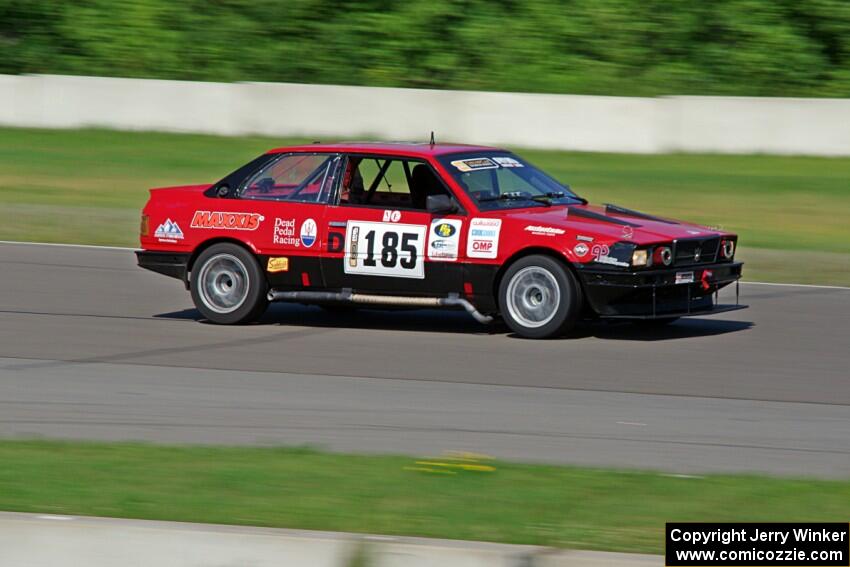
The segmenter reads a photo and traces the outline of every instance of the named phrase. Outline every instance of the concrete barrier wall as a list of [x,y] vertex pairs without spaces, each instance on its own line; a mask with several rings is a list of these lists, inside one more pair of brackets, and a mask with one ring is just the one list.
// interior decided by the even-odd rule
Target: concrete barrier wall
[[324,138],[375,138],[397,140],[425,140],[432,129],[439,139],[475,143],[570,150],[639,153],[688,152],[850,155],[850,99],[779,99],[728,97],[677,97],[641,98],[429,90],[269,83],[215,83],[45,75],[17,76],[0,75],[0,125],[53,128],[101,127],[125,130],[148,130],[204,133],[225,135],[314,136]]
[[646,567],[663,565],[663,559],[659,556],[577,551],[563,551],[539,547],[414,538],[401,538],[352,534],[166,522],[7,513],[0,513],[0,565],[22,567],[289,567]]

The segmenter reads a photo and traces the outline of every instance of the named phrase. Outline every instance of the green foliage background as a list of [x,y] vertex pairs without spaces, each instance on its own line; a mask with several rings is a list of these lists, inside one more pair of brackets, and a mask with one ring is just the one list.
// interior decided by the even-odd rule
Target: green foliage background
[[336,0],[0,0],[0,73],[54,73],[219,81],[270,81],[461,89],[626,95],[699,94],[850,97],[850,1],[835,0]]

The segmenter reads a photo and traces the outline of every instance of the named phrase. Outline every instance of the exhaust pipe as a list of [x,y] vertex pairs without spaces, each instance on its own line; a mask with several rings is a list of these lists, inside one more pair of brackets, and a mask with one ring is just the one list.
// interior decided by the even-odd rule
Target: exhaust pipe
[[353,293],[349,288],[340,292],[312,291],[284,291],[270,290],[267,297],[269,301],[296,302],[300,303],[333,302],[375,305],[419,307],[426,308],[443,308],[460,307],[467,311],[477,322],[487,325],[493,321],[493,317],[482,314],[467,300],[458,296],[458,294],[451,294],[446,297],[425,297],[393,296]]

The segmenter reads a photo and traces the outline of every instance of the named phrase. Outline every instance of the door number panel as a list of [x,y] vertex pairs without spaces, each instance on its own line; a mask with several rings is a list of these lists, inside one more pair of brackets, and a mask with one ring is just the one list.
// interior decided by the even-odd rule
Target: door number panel
[[348,221],[347,226],[345,247],[344,272],[348,274],[356,274],[391,277],[424,278],[424,252],[428,227],[424,225],[355,221]]

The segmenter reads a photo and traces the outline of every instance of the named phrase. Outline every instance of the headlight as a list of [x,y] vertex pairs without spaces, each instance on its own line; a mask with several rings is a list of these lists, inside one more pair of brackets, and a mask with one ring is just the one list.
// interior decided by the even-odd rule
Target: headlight
[[735,241],[723,239],[720,246],[721,256],[725,259],[732,259],[734,255],[735,247]]
[[632,267],[637,267],[646,266],[648,262],[648,251],[639,249],[633,252],[631,260]]
[[669,266],[673,263],[673,258],[672,249],[667,246],[660,246],[656,247],[653,253],[653,264],[660,265]]

